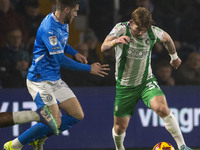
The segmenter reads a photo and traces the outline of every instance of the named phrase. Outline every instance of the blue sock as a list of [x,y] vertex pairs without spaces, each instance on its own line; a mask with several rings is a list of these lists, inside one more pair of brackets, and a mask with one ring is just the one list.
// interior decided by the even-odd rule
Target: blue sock
[[65,115],[62,116],[61,119],[62,122],[60,128],[61,131],[64,131],[72,127],[72,125],[77,123],[81,121],[71,116],[65,114]]
[[[26,131],[19,136],[18,138],[21,144],[24,145],[28,143],[30,143],[41,138],[53,135],[53,133],[51,129],[46,125],[40,122],[41,123],[38,123],[31,127]],[[62,131],[66,130],[72,127],[72,125],[77,123],[81,120],[79,120],[71,116],[65,115],[61,117],[62,122],[60,128],[61,132]]]

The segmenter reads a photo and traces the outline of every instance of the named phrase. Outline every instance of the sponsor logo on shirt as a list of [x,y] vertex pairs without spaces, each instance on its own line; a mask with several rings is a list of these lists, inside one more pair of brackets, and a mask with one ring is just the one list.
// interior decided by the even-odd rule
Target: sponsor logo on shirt
[[148,51],[143,51],[131,48],[129,48],[127,52],[127,57],[131,58],[142,59],[146,59],[148,54]]
[[50,48],[53,50],[62,49],[60,47],[54,47]]

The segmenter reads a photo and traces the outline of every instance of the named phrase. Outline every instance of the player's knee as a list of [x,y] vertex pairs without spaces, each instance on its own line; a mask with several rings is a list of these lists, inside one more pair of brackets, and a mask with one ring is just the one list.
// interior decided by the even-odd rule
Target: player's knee
[[119,125],[115,125],[114,127],[117,134],[120,135],[126,131],[127,126],[123,124],[117,124]]
[[74,117],[79,120],[83,120],[84,118],[84,113],[83,112],[78,114]]
[[165,104],[161,104],[159,105],[158,105],[154,111],[161,117],[167,116],[168,115],[170,111],[167,105]]

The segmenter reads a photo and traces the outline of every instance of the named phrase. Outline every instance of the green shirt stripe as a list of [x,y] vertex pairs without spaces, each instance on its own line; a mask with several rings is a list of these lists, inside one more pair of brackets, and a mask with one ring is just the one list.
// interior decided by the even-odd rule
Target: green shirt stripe
[[151,41],[149,53],[147,60],[147,62],[144,75],[142,81],[145,82],[143,81],[147,80],[148,75],[149,67],[151,60],[150,61],[152,49],[155,43],[155,36],[151,28],[148,30],[148,36],[150,37]]
[[[127,56],[126,58],[127,54],[127,50],[129,49],[129,42],[128,45],[124,44],[123,46],[123,50],[120,60],[119,70],[118,68],[119,72],[118,73],[117,84],[121,85],[120,84],[122,77],[124,69],[126,62]],[[129,36],[130,38],[131,35],[129,31],[129,27],[127,25],[126,27],[126,36]]]

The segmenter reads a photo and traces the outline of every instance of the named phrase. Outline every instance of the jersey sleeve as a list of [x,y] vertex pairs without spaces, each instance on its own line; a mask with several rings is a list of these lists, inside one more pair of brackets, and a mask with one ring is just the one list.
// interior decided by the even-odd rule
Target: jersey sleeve
[[126,32],[126,28],[124,24],[123,23],[119,23],[115,25],[115,26],[108,35],[109,36],[116,36],[117,38],[120,37],[120,36],[125,34]]
[[56,32],[52,30],[49,31],[45,32],[44,31],[42,38],[43,41],[48,50],[50,55],[58,54],[63,53],[64,53],[64,49],[61,44],[59,40],[58,40],[59,38],[59,34]]
[[64,55],[64,49],[61,44],[59,40],[59,35],[56,33],[58,32],[50,31],[49,32],[43,35],[42,38],[43,41],[48,50],[50,55],[54,55],[53,56],[55,60],[59,65],[63,67],[71,70],[82,71],[91,71],[91,66],[86,64],[82,64],[73,60],[69,58]]
[[152,30],[155,36],[157,42],[158,41],[159,41],[163,39],[163,37],[164,31],[161,29],[155,26],[152,26]]
[[78,52],[69,45],[67,43],[64,50],[64,52],[69,54],[73,56],[75,56]]
[[58,55],[53,55],[54,58],[59,65],[60,63],[60,67],[61,66],[68,69],[78,71],[91,71],[91,65],[85,64],[80,63],[73,60],[67,57],[63,54],[56,54]]

